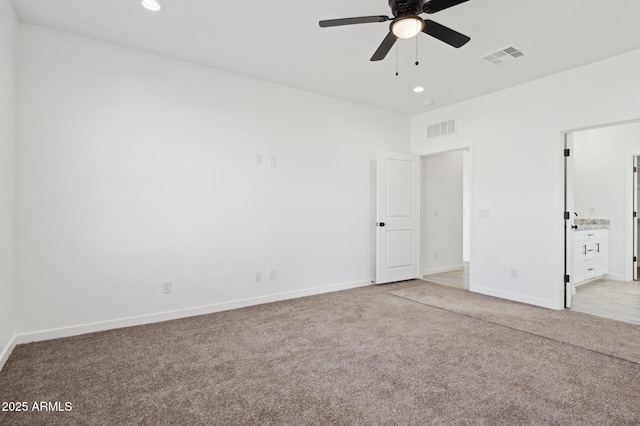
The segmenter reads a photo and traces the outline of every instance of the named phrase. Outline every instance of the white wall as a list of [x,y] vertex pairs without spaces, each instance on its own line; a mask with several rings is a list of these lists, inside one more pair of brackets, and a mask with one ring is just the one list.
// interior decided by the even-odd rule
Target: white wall
[[439,273],[463,268],[463,151],[456,151],[424,157],[422,159],[422,177],[423,227],[422,266],[424,275]]
[[[640,73],[640,50],[607,60],[417,116],[412,118],[412,151],[419,154],[438,152],[469,146],[473,146],[473,193],[471,290],[519,301],[559,309],[563,306],[564,243],[563,230],[563,181],[562,132],[592,126],[640,118],[640,88],[637,77]],[[449,119],[457,119],[457,134],[426,142],[426,125]],[[518,279],[509,278],[510,268],[518,268]]]
[[[96,329],[124,324],[109,321],[216,304],[189,314],[272,300],[282,293],[297,295],[371,283],[374,271],[374,164],[377,150],[409,152],[409,119],[398,115],[33,26],[22,25],[20,41],[18,205],[19,332],[26,333],[97,323]],[[161,295],[161,282],[172,280],[173,293]],[[254,283],[254,271],[263,271],[263,283]],[[265,165],[255,166],[255,156],[262,153]],[[269,280],[269,269],[277,269],[277,279]],[[271,155],[276,156],[277,167],[268,166]],[[68,333],[90,330],[87,326]]]
[[575,209],[581,218],[601,218],[610,220],[609,237],[609,277],[626,281],[632,279],[632,266],[630,248],[633,243],[633,226],[629,204],[632,200],[633,185],[630,170],[633,166],[633,155],[640,155],[640,122],[576,132],[573,136],[574,193]]
[[14,254],[15,244],[15,172],[16,160],[15,156],[16,134],[15,120],[16,108],[15,85],[17,32],[18,22],[9,0],[0,0],[0,369],[6,360],[14,334],[13,307],[15,278],[15,258]]

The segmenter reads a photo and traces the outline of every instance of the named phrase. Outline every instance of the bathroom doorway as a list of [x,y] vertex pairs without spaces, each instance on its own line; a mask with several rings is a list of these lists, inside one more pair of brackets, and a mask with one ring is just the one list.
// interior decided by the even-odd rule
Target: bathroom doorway
[[631,122],[568,133],[570,152],[566,169],[571,175],[566,177],[567,189],[567,203],[569,216],[567,234],[566,258],[571,267],[567,299],[571,310],[640,324],[640,284],[638,280],[638,213],[638,157],[640,153],[640,122]]

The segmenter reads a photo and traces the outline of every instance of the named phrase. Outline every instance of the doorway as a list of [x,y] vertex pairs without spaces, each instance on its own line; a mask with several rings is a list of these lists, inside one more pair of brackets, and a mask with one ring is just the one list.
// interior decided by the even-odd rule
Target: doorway
[[422,279],[435,283],[470,290],[471,246],[471,154],[469,149],[458,150],[435,154],[422,157]]
[[571,132],[566,134],[565,171],[565,185],[566,209],[565,268],[567,272],[566,307],[576,311],[640,324],[640,285],[637,280],[638,238],[637,206],[638,194],[637,158],[640,154],[640,122],[631,122]]

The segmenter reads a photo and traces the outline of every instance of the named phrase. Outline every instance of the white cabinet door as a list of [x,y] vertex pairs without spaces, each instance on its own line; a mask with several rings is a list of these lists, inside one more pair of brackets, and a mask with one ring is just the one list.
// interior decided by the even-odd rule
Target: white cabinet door
[[[572,263],[573,267],[571,281],[574,286],[585,280],[585,271],[584,264],[587,252],[587,244],[585,240],[585,231],[579,230],[572,231],[573,253]],[[572,292],[576,292],[574,288]]]
[[587,279],[591,279],[596,277],[595,260],[595,258],[590,258],[592,259],[585,260],[584,265],[585,274],[584,278]]
[[585,263],[586,243],[583,241],[575,244],[574,248],[573,265],[573,277],[572,281],[574,284],[578,284],[585,280]]
[[607,230],[601,230],[596,234],[595,247],[596,252],[595,259],[595,275],[600,276],[604,275],[608,273],[608,234]]

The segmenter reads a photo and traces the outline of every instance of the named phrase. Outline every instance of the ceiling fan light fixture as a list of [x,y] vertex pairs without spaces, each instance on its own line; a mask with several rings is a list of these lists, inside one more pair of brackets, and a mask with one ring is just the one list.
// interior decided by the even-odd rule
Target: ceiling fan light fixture
[[409,39],[414,37],[422,31],[424,27],[424,21],[420,18],[416,16],[406,16],[408,17],[403,17],[396,20],[392,23],[391,28],[392,33],[397,37],[403,39]]
[[157,0],[142,0],[141,2],[142,6],[151,11],[158,12],[156,11],[160,11],[163,9],[163,5]]

